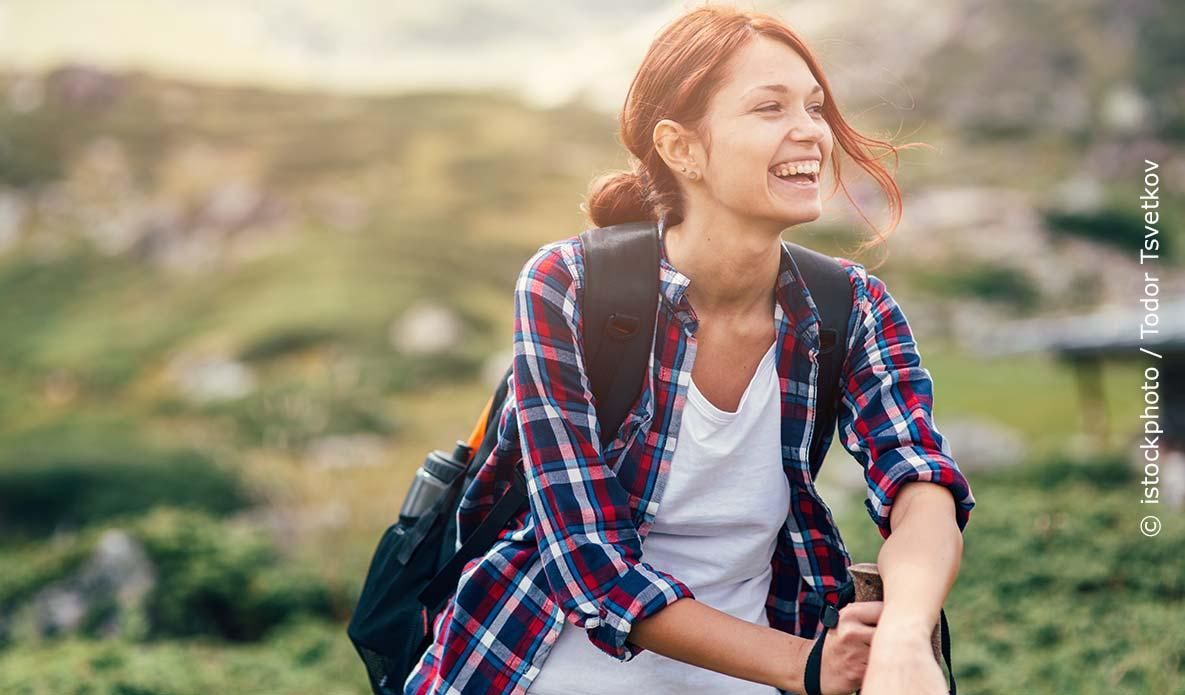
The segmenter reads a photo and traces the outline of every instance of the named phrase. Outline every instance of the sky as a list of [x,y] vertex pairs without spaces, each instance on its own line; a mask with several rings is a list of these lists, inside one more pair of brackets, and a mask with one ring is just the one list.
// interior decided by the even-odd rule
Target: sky
[[[37,70],[65,63],[81,62],[115,70],[136,69],[203,81],[357,92],[385,92],[420,89],[499,88],[518,93],[529,103],[545,107],[567,102],[578,95],[587,105],[608,110],[619,108],[629,81],[651,40],[664,24],[699,2],[692,0],[548,0],[452,0],[448,2],[403,2],[386,0],[71,0],[0,0],[0,69]],[[739,7],[779,13],[807,36],[828,26],[840,13],[834,1],[812,0],[793,2],[732,2]]]

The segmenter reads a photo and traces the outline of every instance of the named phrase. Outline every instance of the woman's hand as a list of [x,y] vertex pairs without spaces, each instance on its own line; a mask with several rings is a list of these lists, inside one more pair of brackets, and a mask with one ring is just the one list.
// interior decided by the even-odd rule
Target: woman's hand
[[933,655],[929,632],[918,628],[906,629],[885,621],[873,640],[868,665],[860,695],[947,695],[949,691],[945,677]]
[[881,601],[852,602],[840,610],[837,626],[829,631],[825,640],[821,658],[820,689],[823,695],[849,695],[861,687],[869,663],[871,643],[884,605]]

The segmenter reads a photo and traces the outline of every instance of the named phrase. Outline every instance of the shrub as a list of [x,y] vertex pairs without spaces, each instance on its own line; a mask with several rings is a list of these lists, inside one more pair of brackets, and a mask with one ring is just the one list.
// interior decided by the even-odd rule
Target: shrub
[[142,513],[160,504],[202,510],[214,514],[226,514],[248,507],[251,499],[238,476],[224,466],[217,465],[200,452],[184,450],[156,452],[142,449],[104,450],[98,446],[92,454],[75,451],[11,450],[0,456],[0,526],[11,532],[27,535],[44,535],[60,529],[83,527],[117,516]]
[[138,523],[134,533],[143,543],[157,570],[157,585],[149,599],[147,613],[152,637],[210,635],[236,641],[259,640],[272,628],[298,616],[332,617],[334,613],[330,592],[319,579],[299,568],[282,563],[269,540],[258,532],[231,526],[203,514],[171,509],[159,509]]
[[1033,281],[1023,270],[1001,265],[982,263],[950,271],[925,271],[917,274],[918,282],[932,293],[942,295],[951,295],[1008,305],[1025,312],[1038,308],[1040,301],[1040,291]]
[[65,149],[62,143],[61,130],[64,126],[61,119],[51,114],[22,114],[0,111],[0,183],[20,188],[36,186],[59,178],[64,170]]
[[[1062,235],[1078,237],[1116,248],[1125,252],[1131,252],[1142,248],[1145,230],[1143,217],[1133,205],[1131,209],[1118,207],[1106,207],[1094,212],[1084,213],[1075,213],[1047,210],[1042,213],[1045,223],[1052,232]],[[1159,236],[1161,244],[1161,255],[1167,258],[1175,257],[1175,240],[1165,231],[1170,225],[1164,223],[1164,215],[1158,227],[1163,231]]]

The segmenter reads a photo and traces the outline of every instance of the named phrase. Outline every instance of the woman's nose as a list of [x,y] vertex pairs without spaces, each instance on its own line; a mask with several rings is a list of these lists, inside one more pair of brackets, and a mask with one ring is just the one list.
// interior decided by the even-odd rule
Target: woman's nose
[[797,141],[812,141],[816,142],[820,140],[824,137],[825,131],[821,122],[817,121],[809,114],[803,113],[793,124],[790,130],[790,139]]

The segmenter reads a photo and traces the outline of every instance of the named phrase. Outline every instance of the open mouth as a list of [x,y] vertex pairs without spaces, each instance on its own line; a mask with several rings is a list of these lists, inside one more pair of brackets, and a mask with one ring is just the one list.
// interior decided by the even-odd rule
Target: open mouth
[[818,180],[818,173],[813,173],[791,174],[784,177],[780,177],[769,171],[769,176],[784,184],[800,188],[813,188],[817,186]]

